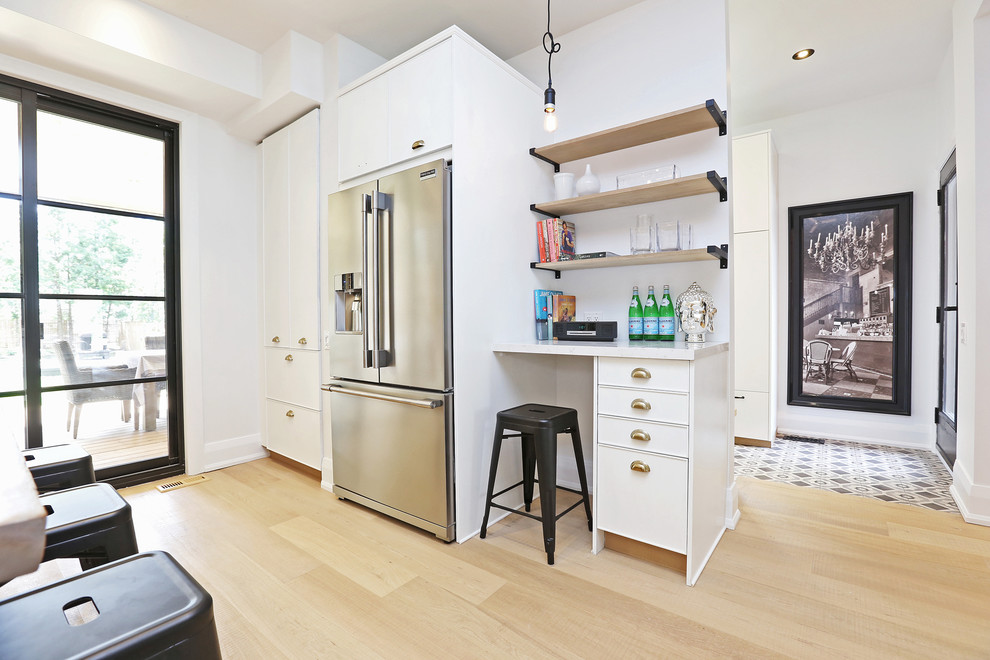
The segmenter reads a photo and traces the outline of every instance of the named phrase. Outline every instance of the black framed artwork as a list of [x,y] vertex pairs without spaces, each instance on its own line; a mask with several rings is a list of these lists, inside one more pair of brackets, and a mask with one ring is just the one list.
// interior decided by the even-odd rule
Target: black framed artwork
[[789,261],[787,402],[794,405],[905,415],[910,415],[911,349],[912,215],[913,192],[801,206],[789,208]]

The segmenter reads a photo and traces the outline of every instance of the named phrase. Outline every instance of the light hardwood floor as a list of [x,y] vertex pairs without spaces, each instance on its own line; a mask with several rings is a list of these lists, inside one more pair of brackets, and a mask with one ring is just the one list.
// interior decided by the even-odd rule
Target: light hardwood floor
[[[968,525],[955,515],[783,484],[739,479],[742,519],[736,530],[727,532],[695,587],[685,587],[683,575],[609,550],[592,556],[586,523],[577,509],[558,521],[556,566],[546,566],[537,522],[513,515],[491,527],[487,538],[454,545],[323,492],[314,477],[267,458],[215,472],[202,484],[160,494],[149,484],[120,491],[132,505],[140,548],[168,550],[213,595],[219,636],[225,658],[505,658],[639,658],[678,657],[923,658],[990,657],[990,528]],[[0,597],[24,588],[34,577],[25,575],[0,590]],[[560,506],[574,501],[562,491]]]

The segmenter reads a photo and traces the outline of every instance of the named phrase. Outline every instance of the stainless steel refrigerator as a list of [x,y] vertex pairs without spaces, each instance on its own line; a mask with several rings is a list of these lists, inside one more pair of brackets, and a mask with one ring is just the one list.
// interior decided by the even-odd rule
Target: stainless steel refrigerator
[[450,250],[450,167],[442,159],[329,195],[329,266],[333,276],[334,325],[329,344],[331,381],[322,388],[330,392],[334,494],[430,531],[447,541],[455,539],[453,464],[453,400]]

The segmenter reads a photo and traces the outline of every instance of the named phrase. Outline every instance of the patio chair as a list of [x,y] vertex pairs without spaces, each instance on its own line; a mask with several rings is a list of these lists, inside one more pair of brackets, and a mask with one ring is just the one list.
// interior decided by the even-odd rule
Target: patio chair
[[[67,432],[71,427],[73,439],[77,439],[82,406],[86,403],[117,400],[121,401],[121,417],[124,422],[130,421],[133,386],[129,384],[72,390],[65,391],[68,401],[68,410],[66,428]],[[88,368],[79,368],[69,342],[63,340],[53,343],[64,383],[69,384],[97,383],[103,381],[122,380],[134,378],[135,370],[124,365],[116,365],[108,367]]]
[[852,363],[853,358],[856,351],[857,341],[852,341],[844,348],[839,357],[831,358],[829,368],[830,372],[839,369],[847,371],[858,382],[860,380],[854,370]]
[[804,381],[806,382],[813,370],[822,376],[826,383],[829,383],[829,378],[831,363],[832,345],[827,342],[820,339],[809,342],[806,352],[806,365]]

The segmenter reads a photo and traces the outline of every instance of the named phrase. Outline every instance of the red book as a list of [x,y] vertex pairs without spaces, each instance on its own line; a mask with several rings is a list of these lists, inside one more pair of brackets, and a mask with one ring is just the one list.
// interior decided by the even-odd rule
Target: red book
[[538,247],[539,261],[542,263],[549,261],[547,253],[546,243],[544,233],[543,221],[538,221],[536,225],[538,241]]

